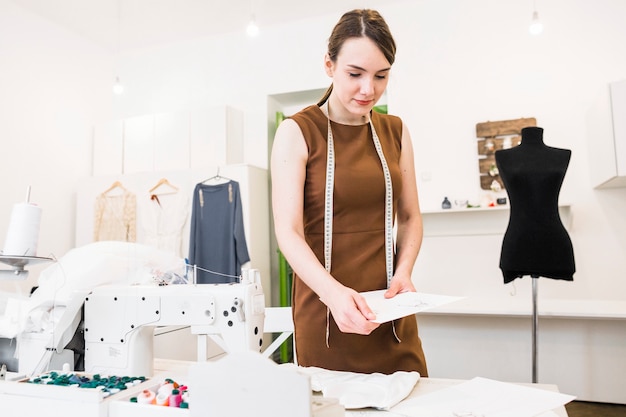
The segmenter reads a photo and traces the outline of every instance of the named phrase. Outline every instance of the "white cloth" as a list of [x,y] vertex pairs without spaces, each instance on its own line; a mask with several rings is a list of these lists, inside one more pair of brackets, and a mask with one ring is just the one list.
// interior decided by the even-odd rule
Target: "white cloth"
[[186,224],[189,217],[190,195],[182,190],[172,193],[150,194],[150,193],[143,195],[137,202],[138,217],[140,220],[140,233],[138,235],[139,242],[162,250],[170,251],[178,256],[183,257],[183,236]]
[[[4,312],[0,317],[0,337],[13,338],[23,332],[46,332],[52,330],[65,309],[78,294],[84,294],[101,285],[110,284],[147,284],[168,271],[184,274],[184,260],[171,253],[135,243],[115,241],[94,242],[71,250],[56,262],[42,271],[38,278],[38,287],[29,298],[8,298]],[[57,332],[64,330],[56,328]]]
[[327,398],[337,398],[346,409],[355,409],[371,407],[382,410],[388,410],[408,396],[412,391],[421,376],[418,372],[399,371],[388,375],[379,373],[367,374],[330,370],[314,367],[299,367],[298,370],[310,377],[312,391],[320,392]]

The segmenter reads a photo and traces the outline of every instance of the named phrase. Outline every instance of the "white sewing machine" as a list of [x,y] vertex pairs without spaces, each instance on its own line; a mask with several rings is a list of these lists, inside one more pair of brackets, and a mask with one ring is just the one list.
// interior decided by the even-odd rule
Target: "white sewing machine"
[[212,338],[226,353],[247,350],[260,352],[262,344],[265,314],[265,304],[259,271],[251,269],[242,271],[242,282],[233,284],[200,284],[153,286],[101,286],[93,290],[85,300],[85,371],[89,373],[104,373],[120,375],[153,376],[153,339],[155,326],[189,325],[192,333],[198,336],[198,361],[206,361],[207,336]]

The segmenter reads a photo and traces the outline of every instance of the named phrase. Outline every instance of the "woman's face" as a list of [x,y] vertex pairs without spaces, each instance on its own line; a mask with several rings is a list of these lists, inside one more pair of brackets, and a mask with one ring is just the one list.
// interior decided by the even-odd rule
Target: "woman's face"
[[376,44],[367,37],[359,37],[346,40],[340,50],[335,62],[331,61],[327,55],[325,59],[325,66],[327,74],[333,79],[333,90],[329,100],[333,117],[347,121],[362,122],[361,117],[369,114],[372,108],[380,98],[387,86],[391,65]]

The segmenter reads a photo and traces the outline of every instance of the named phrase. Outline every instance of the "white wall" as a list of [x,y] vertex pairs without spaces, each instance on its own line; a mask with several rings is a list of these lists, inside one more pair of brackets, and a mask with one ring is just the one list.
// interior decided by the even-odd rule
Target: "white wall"
[[[524,2],[428,0],[407,2],[379,9],[394,32],[399,50],[388,92],[389,111],[403,117],[414,138],[422,209],[437,209],[443,197],[478,199],[475,123],[533,116],[544,129],[547,144],[572,149],[573,156],[561,195],[562,200],[573,205],[570,231],[575,249],[577,272],[573,283],[542,281],[540,296],[624,299],[626,292],[622,271],[626,270],[626,221],[621,214],[626,207],[626,189],[595,191],[590,184],[587,148],[594,144],[594,137],[603,127],[589,115],[602,108],[601,114],[608,116],[608,83],[626,77],[626,56],[619,52],[626,37],[626,29],[621,23],[626,16],[626,4],[619,0],[603,0],[599,2],[552,0],[539,5],[546,31],[539,37],[530,36],[527,30],[533,6]],[[329,83],[321,64],[329,33],[339,13],[263,29],[259,38],[248,39],[243,32],[127,53],[122,62],[121,74],[126,81],[128,94],[113,109],[115,117],[192,108],[196,106],[225,104],[243,110],[245,119],[245,162],[263,167],[267,167],[267,95],[323,88]],[[503,286],[498,266],[500,236],[493,236],[485,247],[464,239],[426,239],[414,276],[424,290],[445,288],[450,294],[465,288],[454,280],[477,281],[488,286]]]
[[[626,217],[626,189],[594,190],[590,185],[587,152],[597,134],[606,134],[608,99],[608,83],[626,77],[626,56],[622,52],[626,34],[626,4],[621,0],[547,0],[537,4],[546,30],[535,39],[526,32],[532,10],[531,1],[505,2],[494,0],[419,0],[381,7],[400,48],[388,92],[389,111],[404,117],[414,139],[422,209],[436,209],[444,195],[474,199],[478,195],[475,126],[479,122],[535,116],[549,145],[572,149],[573,155],[561,197],[572,205],[571,235],[576,255],[577,272],[573,283],[542,281],[540,296],[575,298],[622,299],[626,298]],[[78,178],[90,173],[90,129],[97,122],[138,115],[175,111],[208,105],[228,105],[243,111],[245,120],[245,163],[267,167],[267,95],[320,88],[329,83],[321,67],[329,32],[341,13],[264,28],[258,38],[248,39],[243,32],[122,53],[119,70],[126,87],[126,95],[116,98],[109,93],[113,55],[76,35],[31,15],[5,1],[0,1],[0,133],[3,146],[0,168],[3,195],[0,214],[0,236],[4,236],[12,204],[23,199],[27,185],[33,185],[32,199],[44,207],[39,254],[60,256],[72,247],[74,232],[74,194]],[[442,289],[451,294],[470,290],[474,281],[494,288],[503,285],[497,268],[499,236],[486,241],[462,238],[427,238],[414,274],[421,290]],[[602,117],[590,117],[600,107]],[[422,174],[430,174],[431,181],[422,180]]]
[[[28,185],[32,187],[30,201],[43,207],[38,255],[60,257],[74,246],[75,191],[78,180],[91,173],[91,129],[97,121],[110,119],[109,109],[111,105],[111,55],[87,40],[21,9],[8,1],[0,0],[0,239],[3,245],[13,205],[25,200]],[[44,265],[32,267],[28,281],[15,283],[0,281],[0,289],[28,290],[36,281],[36,275]]]

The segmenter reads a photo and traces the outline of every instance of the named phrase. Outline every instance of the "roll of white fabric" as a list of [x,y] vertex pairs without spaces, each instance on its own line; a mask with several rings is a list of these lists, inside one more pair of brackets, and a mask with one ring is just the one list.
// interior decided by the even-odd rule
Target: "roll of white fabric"
[[8,229],[3,251],[3,255],[8,256],[36,256],[39,234],[41,215],[42,209],[33,203],[19,203],[14,205]]

